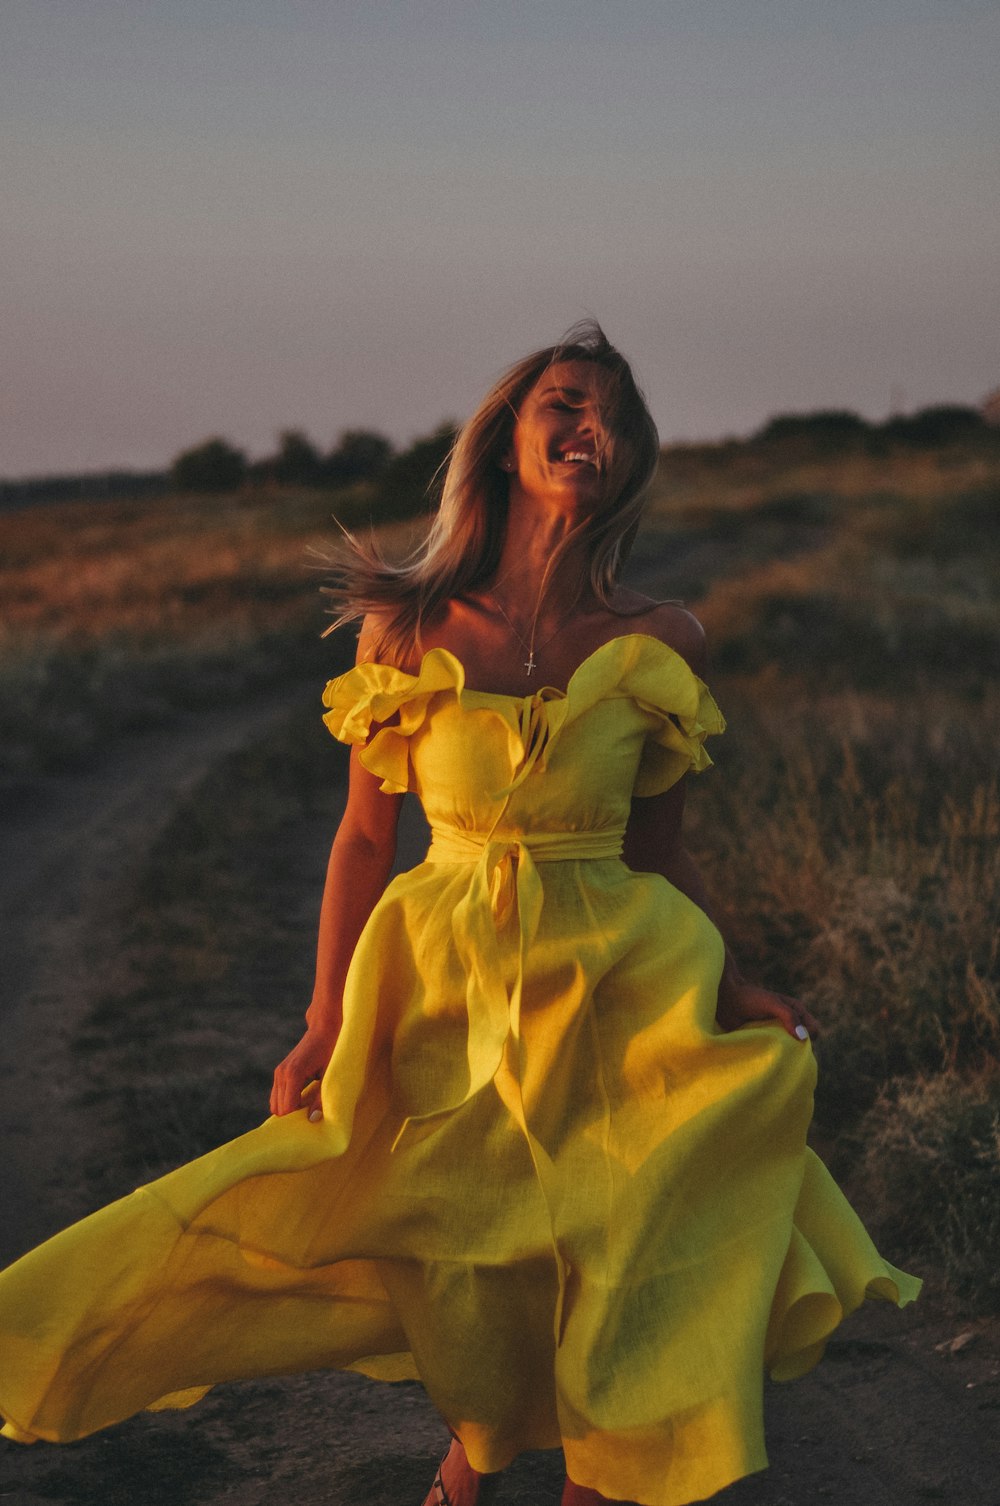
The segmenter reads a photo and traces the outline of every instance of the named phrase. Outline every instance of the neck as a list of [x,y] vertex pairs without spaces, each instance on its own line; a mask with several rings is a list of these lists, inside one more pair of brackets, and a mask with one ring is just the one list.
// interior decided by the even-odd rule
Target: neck
[[527,518],[524,512],[512,509],[498,566],[492,585],[507,610],[521,621],[544,620],[564,613],[592,598],[587,551],[579,537],[567,539],[578,523],[573,517],[561,513]]

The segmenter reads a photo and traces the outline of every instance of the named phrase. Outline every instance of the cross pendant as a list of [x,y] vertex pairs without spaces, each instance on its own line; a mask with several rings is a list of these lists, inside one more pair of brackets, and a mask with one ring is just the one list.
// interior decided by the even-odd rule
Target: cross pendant
[[536,662],[534,658],[533,650],[529,648],[529,659],[525,663],[525,667],[527,675],[531,675],[536,667]]

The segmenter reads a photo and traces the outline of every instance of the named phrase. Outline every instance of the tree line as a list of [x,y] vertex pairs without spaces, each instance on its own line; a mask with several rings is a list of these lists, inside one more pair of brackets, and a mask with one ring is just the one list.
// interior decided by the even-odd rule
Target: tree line
[[[335,490],[367,482],[391,508],[408,507],[426,496],[451,449],[458,425],[448,420],[400,451],[379,431],[359,428],[343,430],[334,446],[324,453],[301,428],[281,431],[274,454],[254,460],[222,436],[212,436],[179,453],[166,470],[138,472],[123,470],[0,481],[0,509],[58,500],[154,496],[173,490],[200,493],[220,493],[269,484]],[[872,422],[849,410],[824,410],[775,416],[748,438],[666,447],[674,452],[692,448],[724,458],[733,448],[749,447],[778,450],[792,458],[828,455],[838,450],[936,449],[959,445],[993,449],[1000,444],[1000,422],[993,412],[959,404],[942,404]]]
[[274,454],[251,461],[246,452],[220,436],[212,436],[178,454],[167,469],[139,472],[125,469],[0,480],[0,510],[58,501],[155,497],[169,492],[222,493],[269,485],[339,490],[362,482],[372,484],[380,501],[408,510],[429,491],[454,442],[457,425],[449,420],[400,450],[388,438],[374,429],[345,429],[328,453],[319,449],[302,429],[282,430]]
[[281,431],[275,453],[252,462],[244,451],[216,435],[179,454],[171,464],[170,480],[175,490],[190,492],[228,492],[246,485],[275,484],[285,486],[338,489],[362,482],[378,482],[379,492],[411,492],[415,486],[426,488],[451,449],[457,426],[448,421],[399,452],[385,435],[370,429],[343,430],[335,446],[324,454],[301,428]]
[[[447,456],[457,431],[455,423],[443,423],[430,435],[416,440],[407,450],[396,452],[387,437],[375,431],[356,429],[343,431],[335,448],[324,455],[301,429],[283,430],[275,455],[251,462],[243,451],[216,436],[175,457],[169,477],[177,490],[228,492],[248,483],[272,481],[284,485],[339,488],[361,481],[379,481],[379,491],[412,492],[415,485],[427,485]],[[748,439],[733,442],[740,445],[795,448],[804,446],[816,455],[841,449],[930,448],[1000,440],[1000,429],[974,407],[947,403],[874,423],[849,410],[822,410],[774,417]]]

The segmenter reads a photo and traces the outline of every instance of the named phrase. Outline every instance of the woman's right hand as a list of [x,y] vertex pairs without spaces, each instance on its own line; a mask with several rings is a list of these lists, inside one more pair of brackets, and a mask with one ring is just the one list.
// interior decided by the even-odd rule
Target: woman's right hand
[[275,1070],[269,1106],[273,1115],[282,1116],[305,1107],[303,1092],[309,1083],[316,1083],[313,1095],[314,1102],[309,1103],[309,1118],[316,1121],[322,1117],[318,1096],[318,1082],[322,1077],[332,1054],[335,1039],[310,1027]]

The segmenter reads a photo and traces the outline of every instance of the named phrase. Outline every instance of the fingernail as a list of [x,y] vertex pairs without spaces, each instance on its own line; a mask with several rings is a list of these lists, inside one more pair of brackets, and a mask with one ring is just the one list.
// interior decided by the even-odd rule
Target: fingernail
[[795,1028],[794,1034],[798,1040],[805,1041],[809,1039],[809,1033],[805,1026],[800,1023]]
[[310,1111],[308,1115],[309,1121],[314,1123],[322,1120],[322,1113],[320,1109],[317,1108]]

